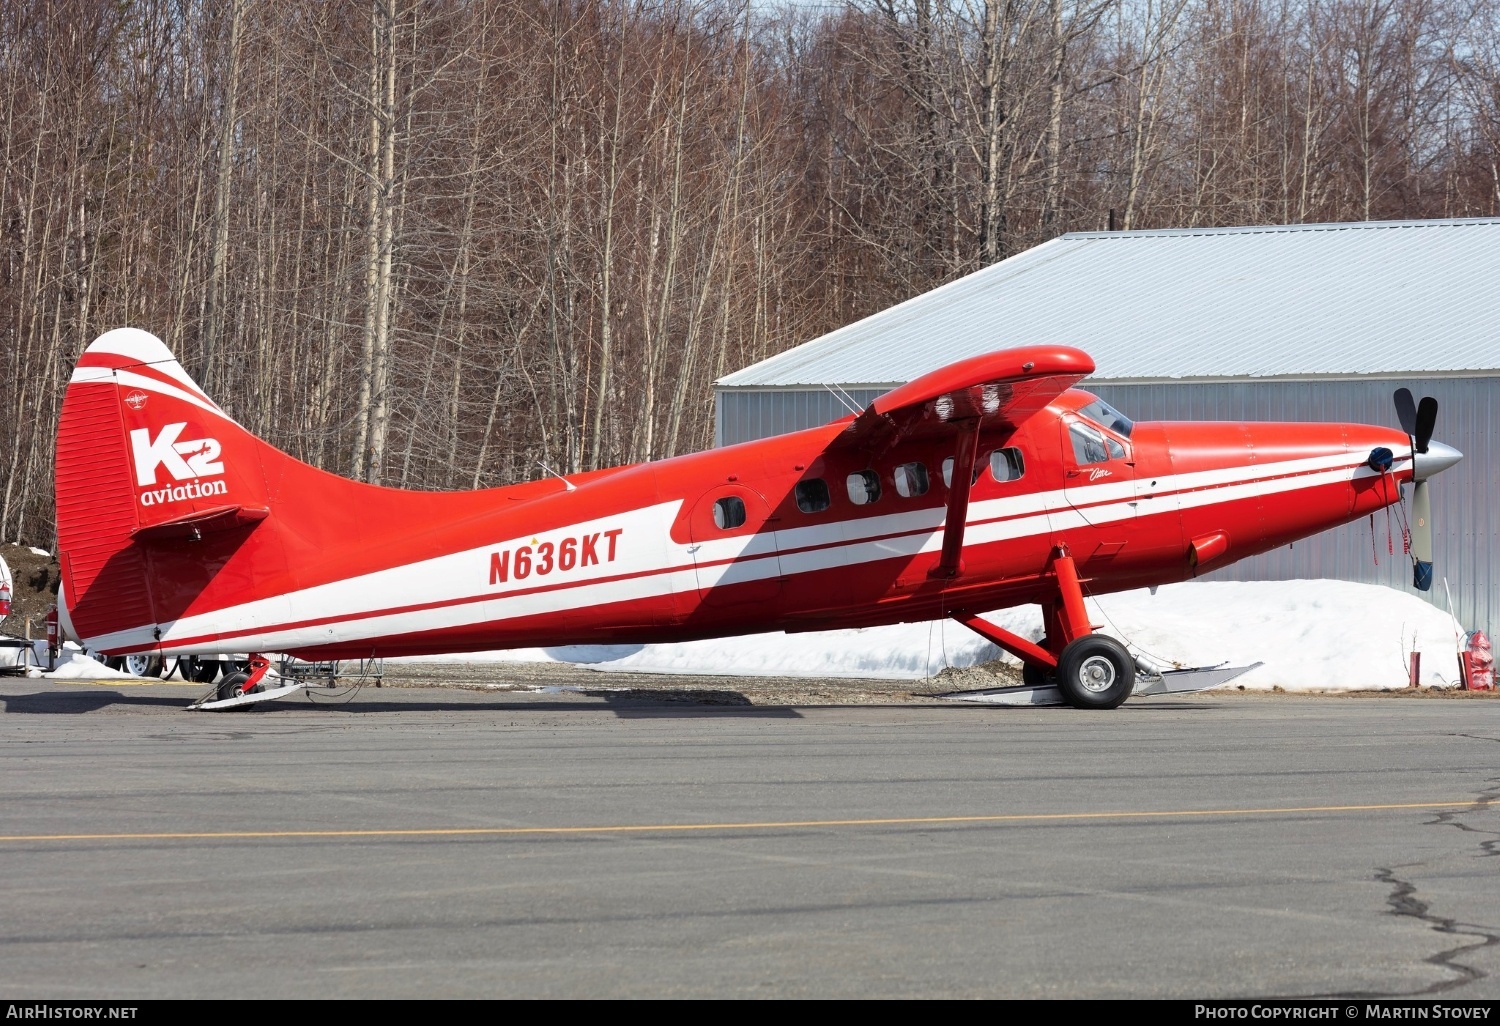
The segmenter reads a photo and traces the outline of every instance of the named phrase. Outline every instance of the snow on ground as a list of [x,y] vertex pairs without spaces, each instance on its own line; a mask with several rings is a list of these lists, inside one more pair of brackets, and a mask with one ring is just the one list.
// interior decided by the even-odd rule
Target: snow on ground
[[[52,679],[136,679],[131,674],[111,669],[96,659],[86,654],[72,642],[65,642],[55,670],[45,674]],[[46,656],[44,642],[41,648],[41,658],[45,666]]]
[[[133,679],[130,674],[110,669],[102,663],[87,655],[74,643],[66,641],[59,655],[56,669],[49,672],[44,669],[47,661],[46,641],[38,639],[31,642],[36,658],[27,673],[28,677],[46,677],[50,679],[71,680]],[[21,652],[7,649],[1,657],[8,660],[19,657]]]
[[[1281,582],[1190,582],[1087,600],[1094,622],[1160,667],[1265,664],[1232,682],[1252,689],[1321,690],[1393,689],[1408,686],[1408,659],[1413,647],[1420,651],[1423,685],[1450,686],[1457,680],[1456,625],[1450,616],[1418,597],[1381,586],[1326,580]],[[677,644],[577,646],[433,657],[429,661],[561,661],[611,671],[758,676],[923,679],[949,666],[962,667],[1009,657],[959,624],[941,621],[864,629],[798,634],[769,633]],[[1042,634],[1040,611],[1031,606],[987,614],[994,624],[1036,640]]]

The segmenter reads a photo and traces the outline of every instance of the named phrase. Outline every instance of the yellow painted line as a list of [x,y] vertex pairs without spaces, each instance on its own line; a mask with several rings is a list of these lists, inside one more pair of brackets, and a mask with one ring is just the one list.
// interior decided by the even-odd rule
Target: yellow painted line
[[130,677],[120,678],[86,679],[54,678],[44,675],[39,678],[29,678],[35,680],[45,680],[52,683],[65,684],[77,684],[107,686],[127,686],[164,685],[202,688],[206,685],[191,682],[185,682],[178,680],[164,680],[153,678],[140,678]]
[[244,839],[434,837],[668,833],[910,825],[935,825],[1072,821],[1111,819],[1131,820],[1407,810],[1467,807],[1488,802],[1467,799],[1417,803],[1159,811],[1105,811],[1101,812],[807,820],[549,827],[445,828],[342,830],[183,832],[19,835],[0,835],[0,842],[115,840],[217,840]]

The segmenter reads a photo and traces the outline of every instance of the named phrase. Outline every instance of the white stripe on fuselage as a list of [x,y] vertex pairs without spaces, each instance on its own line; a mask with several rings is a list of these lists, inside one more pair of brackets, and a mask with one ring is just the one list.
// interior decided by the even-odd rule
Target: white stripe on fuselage
[[[175,651],[174,643],[215,636],[225,649],[271,651],[293,650],[452,628],[800,574],[941,550],[944,511],[941,507],[791,528],[762,534],[677,544],[668,535],[684,500],[674,500],[189,617],[163,625],[159,643],[150,625],[90,640],[91,646],[105,650],[147,647]],[[1231,502],[1376,476],[1355,453],[1171,475],[1150,481],[1118,481],[976,501],[969,506],[964,545],[980,545]],[[621,530],[616,560],[566,574],[509,581],[505,587],[489,586],[490,553],[614,529]],[[267,631],[259,625],[297,624],[313,619],[329,622]],[[197,642],[190,650],[213,651],[214,644]]]

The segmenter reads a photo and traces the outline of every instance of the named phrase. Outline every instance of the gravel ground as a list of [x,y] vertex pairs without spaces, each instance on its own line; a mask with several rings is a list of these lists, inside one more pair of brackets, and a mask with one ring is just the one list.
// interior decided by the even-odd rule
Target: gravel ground
[[[408,688],[443,687],[504,691],[536,691],[550,688],[639,699],[644,702],[675,702],[716,705],[795,706],[828,705],[913,705],[941,703],[941,695],[953,692],[1019,685],[1019,669],[997,663],[962,669],[948,669],[927,680],[903,680],[705,676],[606,672],[560,663],[386,663],[383,686]],[[1338,696],[1395,699],[1500,700],[1500,692],[1467,692],[1425,688],[1420,689],[1314,692],[1281,692],[1290,698]],[[1263,695],[1267,692],[1241,690],[1230,684],[1199,696]],[[1194,696],[1174,695],[1174,699]]]
[[[1019,683],[1018,675],[1004,670],[1005,676],[976,670],[950,671],[955,677],[942,676],[924,681],[866,679],[751,677],[604,672],[562,663],[391,663],[385,665],[384,687],[455,687],[479,690],[535,691],[553,688],[590,694],[607,694],[647,701],[723,705],[782,705],[923,704],[937,701],[937,696],[949,691]],[[975,683],[954,683],[959,675]]]

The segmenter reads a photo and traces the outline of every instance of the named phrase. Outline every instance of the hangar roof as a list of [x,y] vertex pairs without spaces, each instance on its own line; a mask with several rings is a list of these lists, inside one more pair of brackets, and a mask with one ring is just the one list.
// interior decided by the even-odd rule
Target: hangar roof
[[825,383],[878,386],[900,384],[939,366],[987,351],[1023,345],[1060,343],[1078,346],[1093,355],[1098,368],[1093,380],[1141,381],[1500,372],[1500,219],[1454,219],[1206,229],[1070,233],[720,379],[719,388],[816,388]]

